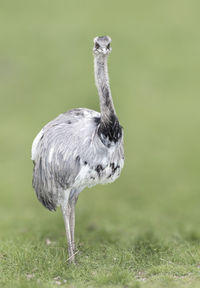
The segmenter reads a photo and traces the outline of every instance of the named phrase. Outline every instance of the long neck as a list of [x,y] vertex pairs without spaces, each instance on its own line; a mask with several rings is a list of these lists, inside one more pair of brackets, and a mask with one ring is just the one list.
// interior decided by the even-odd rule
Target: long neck
[[111,116],[116,114],[112,98],[111,93],[109,82],[108,72],[107,61],[107,55],[95,55],[94,60],[95,76],[95,80],[100,100],[101,121],[107,124],[110,120]]

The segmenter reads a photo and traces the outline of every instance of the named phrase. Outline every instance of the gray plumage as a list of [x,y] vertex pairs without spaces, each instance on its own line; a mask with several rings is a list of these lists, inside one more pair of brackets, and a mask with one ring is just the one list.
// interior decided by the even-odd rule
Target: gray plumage
[[101,113],[84,108],[70,110],[60,115],[43,127],[33,142],[32,149],[32,159],[34,164],[33,175],[33,186],[39,200],[44,206],[50,210],[56,210],[56,206],[61,206],[64,218],[68,244],[69,260],[73,263],[75,250],[74,237],[75,213],[75,206],[79,193],[86,187],[113,182],[119,176],[124,163],[123,140],[122,129],[117,118],[111,95],[107,70],[107,56],[111,50],[110,45],[111,39],[107,36],[102,37],[96,37],[94,40],[94,49],[95,79],[100,99],[100,105]]

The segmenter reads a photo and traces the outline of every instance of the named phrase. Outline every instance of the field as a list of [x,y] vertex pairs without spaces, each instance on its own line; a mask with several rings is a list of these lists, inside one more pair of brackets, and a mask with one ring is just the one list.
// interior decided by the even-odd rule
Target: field
[[[199,16],[200,2],[196,0],[152,1],[56,1],[27,1],[23,0],[11,1],[2,0],[0,4],[0,32],[1,36],[0,55],[0,173],[0,287],[30,288],[37,287],[122,287],[147,288],[174,287],[200,287],[200,148],[200,115],[199,111],[200,103],[200,57]],[[30,159],[31,145],[34,137],[47,122],[66,110],[77,107],[87,107],[91,109],[99,110],[98,96],[94,83],[92,49],[94,36],[108,34],[112,39],[112,51],[109,61],[109,70],[112,93],[116,109],[125,134],[125,166],[120,178],[113,184],[85,189],[80,195],[77,205],[76,216],[77,264],[71,267],[67,261],[67,248],[63,220],[60,211],[52,213],[43,208],[36,198],[32,186],[32,163]]]

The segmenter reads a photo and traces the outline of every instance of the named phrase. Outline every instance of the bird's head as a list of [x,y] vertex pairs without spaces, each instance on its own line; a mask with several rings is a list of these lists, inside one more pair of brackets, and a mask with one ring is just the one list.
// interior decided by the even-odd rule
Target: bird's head
[[96,55],[107,55],[111,52],[112,48],[110,46],[111,42],[111,38],[108,36],[101,36],[99,37],[95,37],[94,40],[94,44],[93,53]]

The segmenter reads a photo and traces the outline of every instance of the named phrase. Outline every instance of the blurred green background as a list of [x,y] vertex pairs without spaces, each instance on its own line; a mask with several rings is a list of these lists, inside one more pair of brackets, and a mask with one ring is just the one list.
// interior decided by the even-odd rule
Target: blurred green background
[[[77,227],[76,234],[78,241],[97,241],[107,235],[116,235],[123,243],[129,243],[136,238],[150,231],[160,239],[171,239],[176,236],[182,239],[200,241],[200,219],[199,214],[200,188],[200,137],[199,133],[200,117],[199,109],[200,105],[200,38],[199,34],[200,20],[200,2],[194,0],[154,1],[63,1],[29,1],[25,0],[11,1],[0,0],[0,145],[1,149],[0,158],[0,233],[3,244],[15,238],[27,239],[41,236],[41,241],[47,237],[57,237],[64,238],[64,227],[60,213],[50,213],[42,207],[35,197],[31,184],[32,178],[32,163],[30,159],[31,144],[35,136],[44,125],[61,113],[75,107],[86,107],[99,111],[98,97],[94,82],[92,46],[94,36],[109,35],[112,39],[112,51],[109,61],[109,70],[112,93],[116,109],[125,134],[125,166],[120,178],[113,185],[99,186],[81,192],[77,206]],[[86,228],[91,224],[95,231],[92,237]]]

